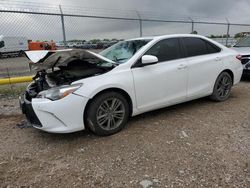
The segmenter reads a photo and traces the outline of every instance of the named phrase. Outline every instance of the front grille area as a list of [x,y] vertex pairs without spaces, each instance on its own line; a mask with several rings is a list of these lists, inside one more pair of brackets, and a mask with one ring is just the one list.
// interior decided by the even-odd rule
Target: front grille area
[[42,125],[40,121],[34,111],[32,106],[31,102],[26,99],[27,95],[27,93],[23,94],[19,99],[20,103],[20,106],[22,110],[23,114],[25,114],[26,117],[29,122],[37,127],[42,127]]

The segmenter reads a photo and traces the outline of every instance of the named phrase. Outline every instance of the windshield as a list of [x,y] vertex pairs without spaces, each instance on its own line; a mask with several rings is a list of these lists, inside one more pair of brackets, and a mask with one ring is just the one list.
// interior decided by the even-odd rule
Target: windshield
[[240,40],[239,41],[234,47],[250,47],[250,36],[249,36],[247,37],[246,37]]
[[103,51],[99,54],[111,60],[120,64],[125,62],[129,60],[139,49],[148,43],[152,39],[145,39],[141,40],[137,40],[123,41],[118,43]]

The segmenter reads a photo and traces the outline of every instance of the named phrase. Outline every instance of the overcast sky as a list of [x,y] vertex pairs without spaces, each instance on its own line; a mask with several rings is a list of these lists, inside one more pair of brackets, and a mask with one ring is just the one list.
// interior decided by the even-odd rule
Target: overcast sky
[[[206,21],[213,21],[226,22],[226,19],[234,23],[245,23],[250,24],[250,0],[69,0],[29,0],[29,2],[23,0],[3,1],[0,0],[0,8],[16,7],[38,9],[40,5],[42,9],[47,6],[50,11],[58,11],[57,5],[61,4],[64,12],[71,13],[81,13],[95,15],[133,17],[137,17],[136,10],[140,13],[143,18],[152,18],[174,20],[189,20],[190,16],[193,20]],[[127,21],[84,18],[73,18],[65,17],[65,22],[67,39],[81,39],[104,38],[130,38],[139,36],[139,23],[136,21]],[[1,13],[0,24],[1,22],[0,34],[7,35],[22,35],[34,40],[62,40],[62,35],[60,17],[56,16],[49,16],[13,14]],[[191,29],[191,24],[178,24],[143,22],[143,35],[155,35],[177,33],[190,33]],[[196,24],[195,29],[198,33],[203,35],[218,34],[226,34],[226,26],[206,25]],[[231,26],[230,34],[234,34],[241,31],[250,31],[250,27]]]

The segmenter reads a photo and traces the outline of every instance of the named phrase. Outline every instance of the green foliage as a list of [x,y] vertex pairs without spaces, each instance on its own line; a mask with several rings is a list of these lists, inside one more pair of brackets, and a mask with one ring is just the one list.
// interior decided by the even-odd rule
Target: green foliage
[[75,39],[71,39],[73,40],[69,40],[66,42],[83,42],[83,40]]
[[234,38],[239,38],[243,37],[243,34],[241,33],[236,33],[234,36]]
[[23,83],[19,84],[5,85],[1,85],[0,88],[0,97],[16,97],[20,95],[25,91],[28,84],[29,83]]
[[190,33],[192,34],[198,34],[198,32],[197,31],[193,31],[193,32]]
[[96,44],[102,40],[99,39],[93,39],[89,41],[90,43],[95,44]]

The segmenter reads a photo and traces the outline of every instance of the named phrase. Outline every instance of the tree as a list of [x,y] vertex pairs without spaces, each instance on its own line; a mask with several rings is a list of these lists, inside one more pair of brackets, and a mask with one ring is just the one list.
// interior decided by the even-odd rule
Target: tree
[[91,43],[95,44],[101,41],[100,39],[94,39],[90,40]]
[[242,37],[242,33],[238,33],[234,35],[234,38],[241,38]]
[[225,34],[221,37],[224,38],[229,38],[231,36],[229,34]]
[[198,34],[198,32],[197,31],[193,31],[193,32],[190,33],[192,34]]

